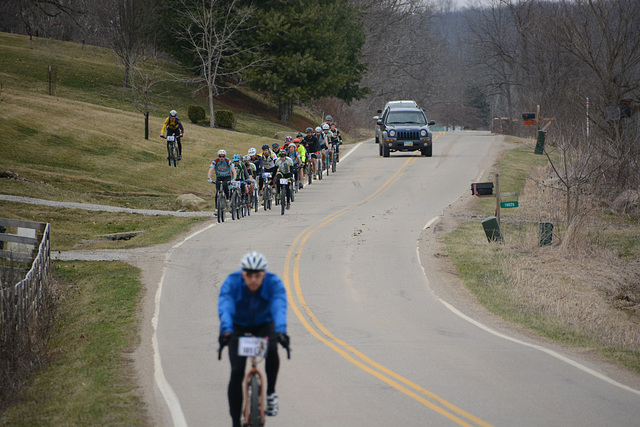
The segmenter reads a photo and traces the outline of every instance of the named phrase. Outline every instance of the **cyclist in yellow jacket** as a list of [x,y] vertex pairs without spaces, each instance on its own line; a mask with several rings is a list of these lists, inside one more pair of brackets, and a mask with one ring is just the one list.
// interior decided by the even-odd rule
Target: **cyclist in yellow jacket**
[[[172,135],[176,136],[176,140],[178,145],[178,160],[182,160],[181,151],[181,138],[184,134],[184,130],[183,126],[181,122],[177,116],[176,110],[171,110],[169,116],[165,121],[161,131],[161,137],[165,139],[165,130],[166,132],[166,136],[170,136]],[[169,147],[169,143],[167,142],[168,159],[170,156]]]

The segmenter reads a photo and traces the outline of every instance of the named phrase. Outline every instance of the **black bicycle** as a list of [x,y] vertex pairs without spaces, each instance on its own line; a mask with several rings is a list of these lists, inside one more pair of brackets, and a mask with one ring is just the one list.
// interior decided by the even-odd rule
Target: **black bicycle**
[[230,184],[230,192],[231,190],[230,198],[230,208],[231,212],[232,220],[240,219],[242,214],[242,208],[241,185],[240,181],[232,180]]
[[[215,201],[215,206],[217,218],[217,222],[224,222],[225,216],[226,204],[226,200],[224,190],[225,189],[221,187],[226,183],[222,182],[221,181],[220,190],[216,190],[214,201]],[[213,185],[217,182],[212,180],[210,181]]]
[[272,175],[270,172],[265,172],[263,175],[264,179],[263,192],[262,191],[263,199],[263,205],[265,211],[271,209],[272,193],[271,181]]
[[313,178],[313,160],[310,155],[307,155],[306,161],[305,164],[305,173],[307,177],[308,185],[312,184]]
[[168,145],[168,162],[170,166],[178,167],[179,159],[177,143],[177,137],[174,135],[170,135],[166,137]]

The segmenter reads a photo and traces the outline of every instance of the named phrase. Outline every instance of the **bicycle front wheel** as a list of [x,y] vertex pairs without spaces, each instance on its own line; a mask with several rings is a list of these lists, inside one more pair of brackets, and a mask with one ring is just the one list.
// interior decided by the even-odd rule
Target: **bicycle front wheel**
[[257,375],[252,375],[249,382],[248,386],[248,390],[247,403],[249,406],[248,417],[246,421],[247,425],[253,427],[257,427],[261,426],[261,411],[260,404],[261,386],[259,378]]
[[280,188],[280,195],[279,200],[280,198],[281,211],[281,215],[284,215],[285,211],[286,203],[286,191],[287,187],[283,185],[281,185]]
[[239,219],[239,217],[237,214],[238,204],[237,193],[238,192],[234,191],[231,196],[230,208],[231,212],[232,220]]
[[257,187],[255,187],[253,193],[253,200],[254,212],[258,212],[259,204],[258,190]]
[[225,199],[223,191],[219,191],[221,192],[218,192],[216,204],[218,222],[224,222],[225,210]]

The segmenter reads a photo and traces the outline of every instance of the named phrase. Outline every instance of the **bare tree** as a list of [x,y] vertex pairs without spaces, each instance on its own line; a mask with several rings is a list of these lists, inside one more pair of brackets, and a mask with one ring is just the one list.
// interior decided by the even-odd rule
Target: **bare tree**
[[157,64],[152,62],[150,57],[145,56],[133,66],[133,74],[135,77],[132,81],[132,103],[140,111],[144,114],[145,120],[145,139],[149,138],[149,112],[154,110],[152,99],[154,95],[159,95],[153,92],[156,85],[169,80],[169,75],[160,68]]
[[106,41],[106,45],[112,48],[119,64],[123,71],[123,87],[133,89],[135,85],[134,80],[136,63],[143,54],[147,44],[147,36],[150,32],[152,21],[150,17],[153,13],[154,2],[150,0],[108,0],[100,7],[102,35]]
[[32,40],[34,35],[38,35],[40,30],[48,29],[47,21],[64,16],[73,17],[79,10],[74,3],[78,3],[73,0],[18,0],[19,8],[19,16],[25,26],[27,33]]
[[624,117],[607,117],[606,108],[612,106],[616,107],[626,100],[638,102],[640,98],[640,33],[637,26],[640,21],[640,3],[633,0],[578,0],[560,2],[557,7],[558,24],[555,28],[556,38],[561,49],[580,63],[590,84],[583,89],[583,94],[590,97],[591,104],[597,108],[589,117],[595,128],[597,137],[591,139],[591,143],[599,147],[601,154],[616,164],[615,170],[604,176],[609,176],[608,188],[614,188],[620,191],[626,188],[637,188],[640,177],[637,143],[640,129],[636,126],[631,126],[628,120]]
[[249,30],[246,25],[252,13],[252,8],[242,6],[239,0],[200,0],[188,3],[184,0],[179,0],[180,7],[175,11],[179,17],[178,22],[178,37],[187,43],[197,60],[197,81],[203,85],[198,90],[207,89],[210,114],[210,126],[214,128],[214,98],[221,93],[223,79],[238,79],[247,68],[255,66],[258,61],[246,62],[242,65],[235,67],[231,65],[235,60],[257,49],[257,47],[246,47],[236,43],[241,32]]

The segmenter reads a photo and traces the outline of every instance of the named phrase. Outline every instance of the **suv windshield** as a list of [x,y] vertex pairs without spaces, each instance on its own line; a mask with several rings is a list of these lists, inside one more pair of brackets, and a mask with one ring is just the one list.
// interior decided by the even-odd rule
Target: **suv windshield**
[[408,111],[397,112],[391,111],[388,116],[387,124],[409,124],[426,125],[427,123],[425,117],[421,112],[416,111],[414,112]]

